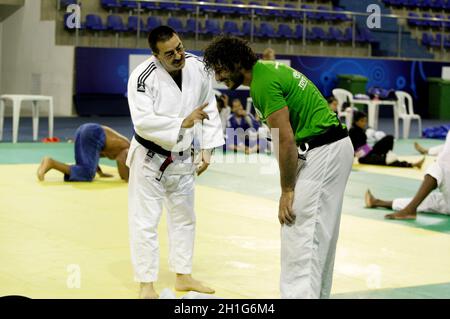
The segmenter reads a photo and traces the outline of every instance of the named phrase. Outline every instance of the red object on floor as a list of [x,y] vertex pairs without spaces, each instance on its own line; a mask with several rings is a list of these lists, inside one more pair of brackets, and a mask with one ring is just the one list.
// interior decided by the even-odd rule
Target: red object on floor
[[46,138],[42,139],[42,142],[45,143],[56,143],[60,142],[60,139],[58,137],[54,137],[52,138]]

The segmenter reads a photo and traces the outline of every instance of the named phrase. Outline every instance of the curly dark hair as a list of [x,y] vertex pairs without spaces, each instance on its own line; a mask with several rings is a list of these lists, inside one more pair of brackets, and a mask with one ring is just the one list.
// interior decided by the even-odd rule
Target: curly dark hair
[[222,36],[215,39],[204,51],[204,61],[206,70],[210,71],[219,68],[224,68],[230,71],[234,71],[238,68],[243,68],[250,71],[258,60],[257,56],[253,51],[247,41],[234,37]]

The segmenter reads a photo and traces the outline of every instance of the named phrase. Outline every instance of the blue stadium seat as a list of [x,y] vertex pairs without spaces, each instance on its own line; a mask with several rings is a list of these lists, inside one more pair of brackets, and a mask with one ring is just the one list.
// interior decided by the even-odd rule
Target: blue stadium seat
[[335,27],[329,27],[328,35],[330,40],[334,41],[335,42],[346,42],[351,41],[351,37],[349,40],[347,37],[345,37],[343,32],[339,29]]
[[447,0],[447,1],[444,6],[444,8],[446,11],[450,11],[450,0]]
[[280,23],[278,26],[277,37],[279,38],[290,39],[294,39],[295,37],[295,35],[292,29],[289,25],[284,23]]
[[120,6],[123,8],[130,10],[134,10],[138,8],[138,4],[137,1],[121,0],[120,2]]
[[294,35],[296,39],[301,40],[303,39],[303,25],[301,24],[297,24],[296,26]]
[[319,27],[312,27],[312,28],[309,35],[309,39],[312,40],[326,41],[329,40],[329,37],[323,29]]
[[[242,30],[245,36],[251,37],[251,21],[244,21],[243,23]],[[259,29],[255,24],[253,27],[253,36],[255,37],[259,37],[260,33],[259,34]]]
[[438,43],[431,33],[426,33],[426,32],[422,34],[422,38],[421,43],[426,46],[429,47],[439,47],[440,45],[440,43]]
[[207,19],[205,22],[205,33],[209,35],[216,36],[220,34],[222,32],[218,21],[217,20]]
[[[447,19],[447,17],[445,15],[441,14],[437,14],[436,13],[435,18],[442,19]],[[444,27],[444,28],[448,25],[444,24],[446,23],[442,21],[437,21],[437,24],[438,22],[440,29],[443,25]]]
[[150,11],[159,10],[159,7],[157,3],[153,2],[149,2],[141,1],[141,8]]
[[191,13],[196,12],[196,6],[193,4],[179,4],[178,8],[179,8],[180,11],[190,12]]
[[148,16],[147,22],[146,31],[149,32],[154,29],[162,25],[162,22],[160,18],[156,16],[150,16],[149,18]]
[[[258,9],[260,8],[256,9],[255,10],[255,14],[258,16],[263,16],[265,14],[263,9]],[[259,2],[255,1],[251,1],[250,0],[249,5],[256,5],[260,6],[263,5]]]
[[[317,13],[316,12],[316,17],[318,20],[322,20],[329,21],[335,20],[335,18],[334,14],[330,13],[322,12],[324,13],[321,12]],[[317,10],[331,11],[329,7],[323,6],[319,6],[318,5]]]
[[[264,10],[264,14],[267,16],[274,17],[283,17],[284,15],[283,11],[282,10],[268,9],[269,10]],[[274,2],[269,2],[268,1],[267,6],[275,7],[276,8],[280,8],[280,5]]]
[[[316,13],[312,12],[306,12],[306,18],[309,20],[315,20],[316,18]],[[301,4],[301,8],[304,9],[308,10],[315,9],[310,5],[303,4],[302,6]]]
[[178,11],[179,9],[176,3],[164,1],[159,1],[159,7],[161,10],[172,11]]
[[[240,15],[244,15],[246,16],[250,14],[250,10],[247,8],[236,8],[234,12]],[[245,3],[243,1],[239,0],[233,0],[232,3],[233,4],[240,5],[244,5]]]
[[173,17],[169,17],[167,21],[167,25],[173,29],[178,33],[183,33],[184,29],[182,22],[179,18]]
[[[446,21],[448,22],[444,22],[444,27],[448,30],[450,30],[450,21]],[[450,20],[450,15],[448,15],[447,18],[447,20]]]
[[260,27],[260,31],[259,36],[261,37],[272,38],[276,38],[277,36],[274,27],[269,23],[265,22],[261,22]]
[[109,10],[113,9],[120,8],[120,5],[118,0],[101,0],[101,5],[104,9]]
[[440,10],[444,8],[445,6],[445,2],[447,1],[441,0],[434,0],[431,4],[431,8],[433,9]]
[[[361,40],[358,42],[364,42],[373,43],[377,42],[372,34],[372,32],[367,28],[361,28],[358,33]],[[358,40],[358,37],[357,38]]]
[[[129,16],[128,19],[127,27],[128,31],[131,31],[136,32],[138,28],[138,17],[136,16]],[[143,21],[144,20],[140,19],[140,31],[144,31],[145,30],[145,26]]]
[[[441,26],[441,22],[437,21],[423,21],[425,24],[426,25],[433,28],[439,28]],[[434,18],[433,15],[432,15],[428,13],[423,13],[422,16],[422,18]]]
[[450,35],[448,35],[444,40],[444,47],[446,48],[450,48]]
[[409,12],[408,15],[408,25],[418,27],[424,26],[424,22],[426,21],[416,19],[421,17],[419,15],[419,14],[413,12]]
[[183,33],[190,34],[195,34],[197,30],[198,34],[205,34],[205,31],[203,27],[202,26],[201,21],[198,21],[198,28],[196,31],[196,25],[195,23],[196,19],[194,18],[189,18],[188,20],[187,18],[185,32]]
[[[219,13],[228,15],[229,14],[234,14],[235,12],[234,8],[230,7],[215,7],[217,8],[217,12]],[[218,4],[228,4],[230,3],[226,0],[216,0],[215,2]]]
[[440,46],[444,43],[441,42],[445,42],[445,39],[441,33],[437,33],[435,38],[436,44],[438,47],[442,47]]
[[101,17],[97,15],[93,14],[88,14],[86,17],[85,26],[87,30],[96,31],[102,31],[106,30],[106,28],[103,24]]
[[225,21],[223,26],[223,30],[224,34],[234,36],[244,36],[244,32],[240,31],[238,26],[236,22],[232,21]]
[[[355,31],[355,42],[362,43],[369,42],[361,33],[356,30]],[[349,39],[349,41],[353,41],[353,31],[351,27],[347,27],[349,28],[346,28],[344,34],[345,38]]]
[[418,7],[419,0],[405,0],[403,4],[403,6],[409,9],[414,9]]
[[432,4],[432,1],[430,0],[422,0],[418,2],[417,7],[422,9],[426,9],[431,8]]
[[341,12],[345,11],[345,10],[339,7],[334,7],[333,9],[336,13],[334,15],[337,21],[338,20],[343,22],[347,21],[351,21],[353,19],[347,15]]
[[119,32],[123,32],[127,31],[127,29],[124,24],[121,16],[114,15],[110,15],[107,17],[107,21],[106,23],[107,29],[112,31]]
[[[300,19],[300,21],[303,17],[303,15],[298,11],[285,10],[284,12],[284,16],[288,18],[296,19]],[[285,8],[290,9],[297,9],[297,6],[293,4],[287,3],[284,6]]]

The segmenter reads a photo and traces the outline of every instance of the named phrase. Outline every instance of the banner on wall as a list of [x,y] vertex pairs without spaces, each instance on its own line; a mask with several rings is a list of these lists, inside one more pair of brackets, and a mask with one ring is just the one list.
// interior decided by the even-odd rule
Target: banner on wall
[[[280,62],[286,63],[307,76],[319,89],[325,97],[331,95],[332,90],[337,87],[337,75],[342,74],[357,74],[369,78],[368,87],[376,86],[387,89],[402,90],[411,94],[416,101],[415,106],[417,112],[422,115],[426,113],[428,95],[426,78],[431,77],[442,77],[443,67],[450,67],[450,63],[416,61],[373,59],[365,58],[327,57],[299,56],[290,56],[278,55]],[[150,57],[150,51],[146,49],[85,48],[76,48],[76,95],[83,94],[126,94],[128,78],[130,74],[135,67]],[[248,89],[244,88],[238,92],[230,92],[230,95],[237,94],[243,95],[248,94]],[[227,88],[220,84],[216,84],[215,89],[226,90]],[[192,51],[196,55],[201,56],[202,52]]]

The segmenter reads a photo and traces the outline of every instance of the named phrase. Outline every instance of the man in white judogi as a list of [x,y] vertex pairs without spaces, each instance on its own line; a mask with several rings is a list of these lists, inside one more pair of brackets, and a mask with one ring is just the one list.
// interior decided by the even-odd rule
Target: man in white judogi
[[[450,134],[448,134],[444,145],[441,149],[436,162],[428,167],[422,183],[416,195],[412,198],[399,198],[392,201],[387,201],[375,198],[368,190],[365,197],[366,206],[370,208],[382,207],[392,209],[397,212],[385,216],[389,219],[415,219],[418,212],[427,212],[445,214],[450,215]],[[438,188],[438,190],[432,191]]]
[[[175,289],[181,291],[195,291],[203,293],[215,293],[212,289],[191,278],[195,231],[194,188],[195,171],[199,175],[207,169],[212,149],[224,144],[222,128],[217,108],[210,75],[205,71],[203,63],[194,55],[185,53],[182,42],[174,30],[166,26],[162,26],[153,30],[149,36],[149,43],[154,55],[135,69],[130,77],[128,85],[128,100],[135,133],[128,155],[127,164],[130,168],[129,187],[129,223],[131,254],[135,280],[141,283],[140,298],[159,298],[153,286],[158,277],[159,261],[159,249],[157,229],[161,214],[163,201],[167,209],[167,219],[169,238],[169,269],[177,274]],[[191,146],[194,139],[194,135],[200,149],[201,160],[197,167],[191,155]]]

